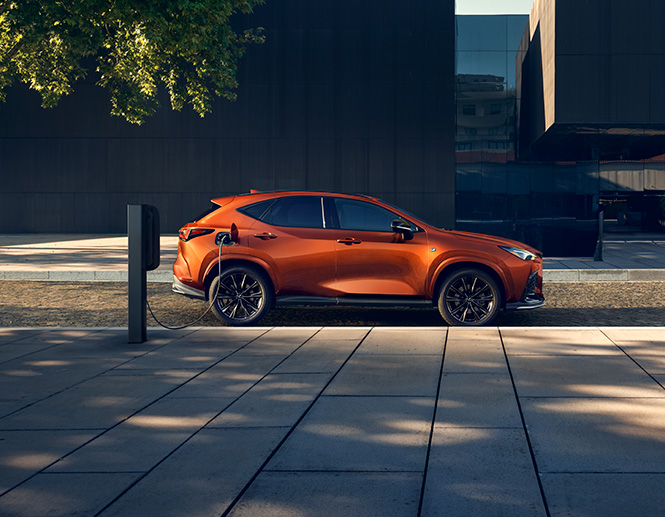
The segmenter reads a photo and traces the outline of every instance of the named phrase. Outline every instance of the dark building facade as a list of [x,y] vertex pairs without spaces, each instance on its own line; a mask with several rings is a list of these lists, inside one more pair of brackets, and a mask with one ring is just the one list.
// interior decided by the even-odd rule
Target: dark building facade
[[520,80],[517,85],[522,102],[520,122],[520,157],[550,160],[639,160],[665,154],[665,97],[662,92],[665,81],[665,3],[660,0],[536,0],[517,55]]
[[0,232],[124,233],[127,203],[150,203],[161,209],[163,231],[172,232],[208,205],[210,198],[256,189],[314,189],[371,194],[397,204],[440,226],[505,236],[532,244],[550,255],[592,255],[596,245],[599,212],[605,213],[607,231],[663,231],[665,227],[665,97],[661,92],[665,70],[665,1],[653,0],[536,0],[530,16],[454,16],[454,0],[403,2],[395,0],[269,0],[253,14],[236,20],[240,26],[264,26],[268,42],[248,49],[239,71],[238,101],[219,100],[204,120],[185,108],[181,114],[164,107],[140,128],[110,115],[107,94],[91,82],[82,84],[54,110],[40,109],[38,96],[24,87],[13,87],[0,111]]
[[163,231],[174,232],[216,197],[256,189],[318,189],[372,194],[409,209],[442,226],[454,226],[454,0],[403,2],[395,0],[270,0],[251,15],[237,20],[239,25],[264,27],[267,43],[249,48],[240,66],[237,102],[217,101],[213,113],[202,119],[186,108],[181,113],[171,112],[166,99],[156,115],[138,128],[108,114],[110,107],[106,93],[91,82],[81,85],[54,110],[41,110],[38,95],[24,87],[13,87],[0,109],[0,232],[66,232],[125,233],[127,203],[148,203],[159,207]]

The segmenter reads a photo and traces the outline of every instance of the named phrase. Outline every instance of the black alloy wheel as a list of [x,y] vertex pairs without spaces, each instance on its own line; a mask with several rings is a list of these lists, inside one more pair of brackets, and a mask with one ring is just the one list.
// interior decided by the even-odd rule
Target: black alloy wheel
[[467,269],[454,272],[444,280],[439,296],[438,307],[443,318],[450,326],[476,326],[490,324],[498,314],[501,304],[501,296],[500,291],[494,279],[484,272],[476,269]]
[[211,284],[208,292],[210,301],[216,297],[215,301],[212,307],[215,314],[223,323],[234,326],[244,326],[258,323],[272,306],[273,294],[268,283],[263,275],[253,268],[245,266],[234,266],[222,271],[222,275],[215,278]]

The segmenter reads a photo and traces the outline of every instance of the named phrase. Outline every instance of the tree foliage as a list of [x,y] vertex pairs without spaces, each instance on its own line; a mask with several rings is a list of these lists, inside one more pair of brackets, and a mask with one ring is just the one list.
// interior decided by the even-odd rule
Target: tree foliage
[[234,30],[229,21],[234,13],[249,13],[265,0],[0,0],[0,101],[4,101],[6,88],[16,81],[22,81],[41,94],[43,107],[54,107],[62,97],[72,92],[74,83],[90,72],[84,67],[92,62],[100,85],[108,89],[111,95],[112,113],[139,124],[158,107],[157,91],[162,84],[168,92],[173,109],[180,110],[187,101],[201,116],[210,111],[213,98],[217,95],[234,101],[237,85],[236,70],[247,44],[264,42],[260,28],[241,32]]

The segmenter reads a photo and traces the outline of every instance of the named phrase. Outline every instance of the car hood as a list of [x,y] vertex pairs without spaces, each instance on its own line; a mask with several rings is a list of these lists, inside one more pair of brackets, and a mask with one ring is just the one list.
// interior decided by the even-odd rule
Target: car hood
[[451,230],[445,230],[441,232],[458,238],[461,240],[476,242],[482,242],[488,244],[493,244],[500,246],[514,247],[524,249],[542,257],[542,253],[538,250],[530,246],[518,241],[490,235],[467,232]]

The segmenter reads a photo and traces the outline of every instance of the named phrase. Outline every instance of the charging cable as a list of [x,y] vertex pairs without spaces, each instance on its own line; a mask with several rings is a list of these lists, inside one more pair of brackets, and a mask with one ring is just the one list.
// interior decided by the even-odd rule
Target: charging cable
[[229,246],[235,244],[229,232],[221,232],[216,235],[215,241],[219,246],[218,264],[219,272],[219,277],[220,279],[217,284],[214,295],[211,300],[209,305],[204,313],[199,318],[192,322],[181,326],[175,327],[168,326],[160,322],[152,311],[149,301],[146,296],[146,301],[149,312],[155,321],[162,327],[169,330],[181,330],[192,326],[199,322],[209,313],[217,299],[221,283],[221,266],[222,248],[225,246]]

